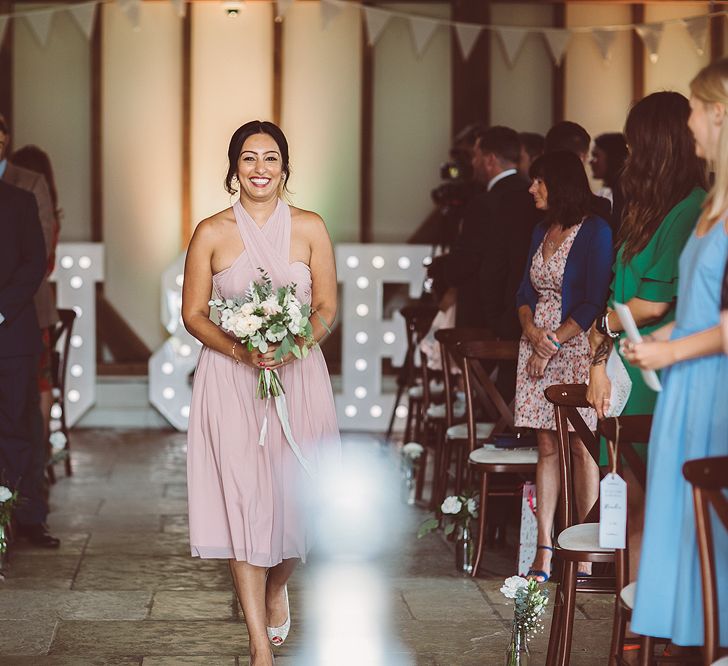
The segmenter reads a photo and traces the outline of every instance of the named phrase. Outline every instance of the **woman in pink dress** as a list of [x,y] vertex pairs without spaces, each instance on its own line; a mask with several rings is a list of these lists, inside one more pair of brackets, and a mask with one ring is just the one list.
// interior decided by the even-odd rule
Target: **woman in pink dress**
[[[281,645],[288,633],[290,621],[286,583],[300,560],[304,561],[311,544],[301,498],[311,480],[288,443],[275,409],[255,396],[260,367],[277,368],[286,393],[291,432],[303,455],[315,471],[323,456],[338,455],[340,444],[332,390],[324,358],[318,346],[302,361],[290,355],[275,363],[273,345],[266,354],[249,351],[210,320],[210,293],[222,298],[242,296],[264,268],[276,288],[295,282],[297,297],[315,310],[311,320],[316,341],[322,339],[336,316],[337,282],[333,250],[324,222],[317,214],[288,206],[280,198],[290,173],[288,145],[282,130],[270,122],[252,121],[239,128],[231,138],[226,189],[232,194],[239,190],[240,199],[232,206],[199,223],[188,248],[183,293],[182,314],[186,329],[203,344],[194,380],[188,435],[188,481],[190,544],[193,557],[228,559],[235,588],[244,612],[250,641],[251,662],[259,666],[272,664],[271,645]],[[259,434],[267,410],[268,426],[263,446],[259,446]]]

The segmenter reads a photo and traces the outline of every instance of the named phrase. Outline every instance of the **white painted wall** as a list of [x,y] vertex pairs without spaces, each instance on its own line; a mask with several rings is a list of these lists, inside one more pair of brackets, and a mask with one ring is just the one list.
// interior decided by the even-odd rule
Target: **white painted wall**
[[[499,36],[492,32],[491,37],[491,121],[493,125],[506,125],[518,131],[545,133],[551,125],[552,99],[552,61],[547,46],[540,35],[527,35],[517,58],[512,67],[508,62]],[[522,4],[508,4],[494,3],[491,7],[491,21],[495,24],[522,26],[552,26],[553,7]]]
[[315,211],[323,217],[334,241],[341,242],[357,241],[359,237],[360,199],[361,77],[360,57],[362,28],[360,11],[346,8],[323,31],[318,3],[294,3],[283,21],[283,54],[282,127],[289,139],[292,171],[290,201],[296,206]]
[[13,149],[34,143],[49,154],[54,170],[60,205],[64,212],[61,233],[62,241],[87,241],[91,239],[90,211],[90,52],[89,43],[71,16],[65,13],[56,13],[47,45],[42,48],[25,21],[14,21],[13,66],[13,102],[14,106]]
[[102,117],[103,135],[103,237],[106,248],[107,266],[105,292],[109,300],[150,347],[156,348],[165,338],[160,320],[160,277],[164,269],[179,254],[181,221],[181,67],[180,62],[182,23],[169,3],[143,3],[141,10],[141,29],[136,32],[115,4],[104,4]]
[[265,3],[250,3],[235,17],[229,17],[223,12],[219,3],[191,3],[192,19],[192,33],[191,194],[192,220],[194,224],[231,204],[231,199],[222,185],[227,171],[227,148],[233,132],[250,119],[270,120],[272,115],[272,61],[271,54],[273,46],[272,5]]
[[[396,18],[391,20],[374,48],[373,152],[372,173],[373,188],[372,207],[374,242],[393,242],[405,240],[421,223],[432,209],[429,191],[439,183],[439,165],[448,159],[451,127],[451,31],[439,27],[421,60],[415,55],[408,22]],[[388,6],[394,9],[444,17],[449,16],[449,5],[394,4]]]
[[[592,36],[588,34],[573,34],[566,59],[566,94],[565,117],[584,126],[593,138],[604,132],[621,132],[632,101],[632,33],[628,31],[617,32],[609,61],[604,60]],[[567,4],[567,26],[631,24],[631,11],[628,5]]]

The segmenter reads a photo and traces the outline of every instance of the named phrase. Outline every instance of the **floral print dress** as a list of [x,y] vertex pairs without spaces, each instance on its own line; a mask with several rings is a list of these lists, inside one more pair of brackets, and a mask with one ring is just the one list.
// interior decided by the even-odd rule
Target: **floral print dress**
[[[524,334],[521,338],[519,349],[515,410],[515,426],[546,430],[556,430],[554,406],[545,399],[544,390],[553,384],[582,384],[588,381],[591,356],[588,340],[588,332],[582,331],[562,345],[561,349],[548,362],[543,377],[535,378],[528,375],[526,365],[533,352],[533,347]],[[562,288],[564,272],[568,256],[574,241],[582,225],[574,225],[571,232],[546,262],[543,257],[544,239],[534,255],[530,271],[531,282],[538,295],[538,299],[534,315],[534,325],[554,331],[562,324]],[[580,413],[591,430],[596,429],[596,412],[591,409],[579,409]]]

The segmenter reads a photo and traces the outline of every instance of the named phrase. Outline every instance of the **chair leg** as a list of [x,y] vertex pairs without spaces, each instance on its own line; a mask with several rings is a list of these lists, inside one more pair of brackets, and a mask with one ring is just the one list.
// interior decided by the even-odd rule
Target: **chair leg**
[[464,477],[464,463],[463,459],[465,454],[466,445],[462,443],[459,443],[456,448],[455,452],[456,458],[455,487],[455,494],[459,495],[462,493]]
[[570,657],[576,601],[576,578],[577,562],[569,560],[565,562],[564,571],[564,583],[563,587],[564,595],[564,604],[561,637],[559,652],[558,666],[568,666]]
[[429,508],[434,511],[438,505],[436,503],[439,492],[438,487],[442,464],[443,446],[442,428],[438,424],[433,435],[434,439],[433,454],[433,460],[434,466],[431,490],[431,496]]
[[478,523],[479,528],[478,535],[478,540],[476,548],[476,554],[473,567],[472,576],[476,577],[482,557],[485,543],[486,533],[486,523],[488,504],[487,500],[488,496],[488,476],[487,472],[483,472],[481,477],[480,492],[480,501]]
[[404,385],[399,385],[397,389],[396,396],[394,402],[390,419],[386,433],[385,437],[387,441],[390,441],[393,429],[396,416],[396,410],[400,403],[401,398],[404,390]]
[[[553,666],[557,663],[559,647],[561,639],[563,607],[564,601],[563,587],[564,581],[563,566],[563,562],[559,560],[554,564],[561,567],[562,570],[559,575],[558,582],[554,596],[553,609],[545,666]],[[552,573],[555,568],[552,562]]]
[[52,463],[49,463],[46,468],[46,472],[49,483],[52,485],[56,483],[56,477],[54,467]]
[[408,398],[407,405],[408,410],[405,424],[404,439],[405,444],[412,441],[412,429],[414,414],[416,407],[416,403],[412,399]]
[[419,463],[416,480],[415,497],[415,501],[421,501],[422,499],[425,482],[428,457],[428,450],[426,446],[423,446],[423,450],[419,460]]
[[640,666],[653,666],[654,662],[654,638],[650,636],[642,636],[640,644]]
[[442,463],[440,473],[440,478],[438,482],[438,489],[437,506],[439,507],[447,495],[449,483],[451,460],[452,445],[444,442],[442,456]]
[[627,619],[621,605],[619,594],[616,594],[615,604],[610,652],[609,666],[618,666],[623,653],[624,647]]

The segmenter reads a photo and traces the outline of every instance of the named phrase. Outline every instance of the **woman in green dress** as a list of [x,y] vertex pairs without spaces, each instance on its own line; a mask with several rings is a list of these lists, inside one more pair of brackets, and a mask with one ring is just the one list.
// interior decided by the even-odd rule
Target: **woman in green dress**
[[[625,127],[625,134],[630,151],[620,182],[625,196],[625,209],[617,241],[618,250],[608,306],[603,316],[597,319],[590,333],[590,344],[593,354],[587,398],[600,418],[609,415],[611,384],[606,372],[606,363],[615,341],[624,335],[619,319],[613,309],[616,301],[629,307],[643,338],[673,320],[678,286],[678,259],[697,222],[705,195],[705,164],[695,154],[694,139],[686,124],[691,111],[687,98],[676,92],[658,92],[645,97],[630,110]],[[629,487],[630,571],[636,574],[642,525],[644,497],[633,476],[627,470],[626,479]],[[639,368],[623,363],[633,385],[622,415],[644,415],[654,413],[657,394],[644,383]],[[606,455],[603,449],[601,464],[607,464]]]

